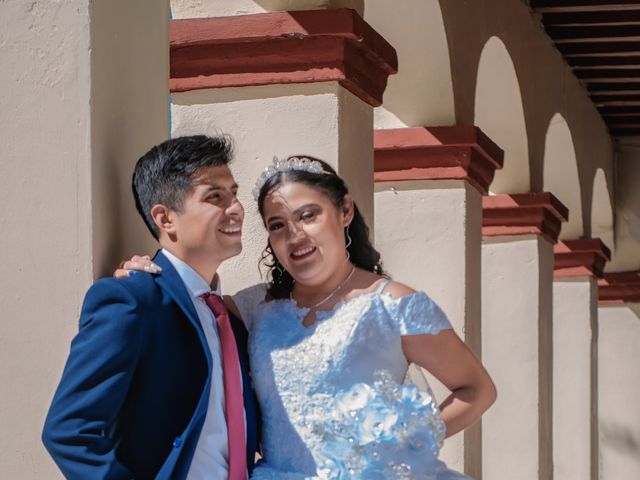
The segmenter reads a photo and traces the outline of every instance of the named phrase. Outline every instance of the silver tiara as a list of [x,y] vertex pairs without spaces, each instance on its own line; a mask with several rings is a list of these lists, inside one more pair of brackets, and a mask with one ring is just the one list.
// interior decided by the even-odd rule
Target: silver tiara
[[299,171],[304,171],[316,174],[330,174],[330,172],[325,171],[319,161],[312,160],[306,157],[291,157],[282,161],[275,156],[273,158],[273,165],[266,166],[265,168],[258,178],[252,192],[254,198],[257,202],[261,190],[264,185],[271,177],[280,172]]

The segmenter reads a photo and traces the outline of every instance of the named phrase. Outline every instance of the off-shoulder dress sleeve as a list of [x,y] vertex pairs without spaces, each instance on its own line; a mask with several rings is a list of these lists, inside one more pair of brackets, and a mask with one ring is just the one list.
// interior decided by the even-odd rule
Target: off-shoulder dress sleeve
[[418,291],[402,297],[394,298],[389,295],[382,295],[383,301],[393,327],[398,331],[400,335],[436,334],[443,330],[452,328],[451,324],[442,310],[426,293]]
[[265,302],[265,296],[267,288],[267,284],[257,284],[239,291],[231,297],[232,298],[240,313],[242,319],[248,331],[251,332],[256,320],[258,317]]

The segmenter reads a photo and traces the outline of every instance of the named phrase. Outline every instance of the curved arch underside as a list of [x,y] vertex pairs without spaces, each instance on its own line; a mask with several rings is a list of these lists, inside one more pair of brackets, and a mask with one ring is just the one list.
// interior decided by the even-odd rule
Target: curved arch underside
[[582,202],[577,160],[572,137],[568,124],[561,114],[556,113],[550,121],[545,140],[543,180],[544,184],[544,191],[550,192],[558,198],[569,210],[569,220],[563,224],[560,235],[560,239],[577,239],[583,236]]
[[365,0],[364,19],[393,45],[398,55],[399,66],[398,73],[389,77],[383,105],[375,109],[375,128],[382,129],[422,126],[442,126],[455,124],[454,100],[449,51],[441,8],[438,1],[406,0],[394,3],[393,15],[389,14],[388,4],[377,0]]
[[475,117],[474,124],[479,127],[505,151],[504,168],[498,171],[489,189],[494,193],[520,193],[529,191],[530,185],[528,143],[522,99],[518,80],[513,62],[503,42],[497,37],[493,36],[486,43],[481,54],[478,68],[475,98]]

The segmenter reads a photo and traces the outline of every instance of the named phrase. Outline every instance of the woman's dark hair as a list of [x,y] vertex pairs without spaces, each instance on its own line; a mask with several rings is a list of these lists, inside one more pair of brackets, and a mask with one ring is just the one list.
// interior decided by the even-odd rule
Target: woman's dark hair
[[[332,203],[336,209],[341,209],[344,204],[344,196],[349,192],[346,184],[342,178],[338,176],[334,169],[324,161],[305,155],[294,155],[286,159],[299,158],[305,158],[320,163],[325,173],[314,173],[302,170],[292,170],[280,172],[270,177],[261,188],[258,197],[258,209],[264,221],[264,202],[267,195],[278,186],[288,182],[305,184],[323,193]],[[369,229],[358,208],[354,202],[354,217],[348,228],[351,243],[347,248],[351,262],[357,267],[384,276],[379,252],[372,245],[369,236]],[[289,298],[294,282],[293,278],[278,261],[269,242],[263,252],[261,262],[269,269],[270,281],[267,293],[267,299],[278,299]]]

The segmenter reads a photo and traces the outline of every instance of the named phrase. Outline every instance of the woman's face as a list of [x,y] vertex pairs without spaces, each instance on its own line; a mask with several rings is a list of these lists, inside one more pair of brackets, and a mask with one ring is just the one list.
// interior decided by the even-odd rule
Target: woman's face
[[311,286],[320,285],[325,282],[344,265],[346,257],[344,229],[352,219],[353,203],[349,195],[345,195],[345,205],[339,210],[323,192],[301,183],[288,182],[276,187],[264,200],[264,219],[273,251],[280,263],[300,285]]

